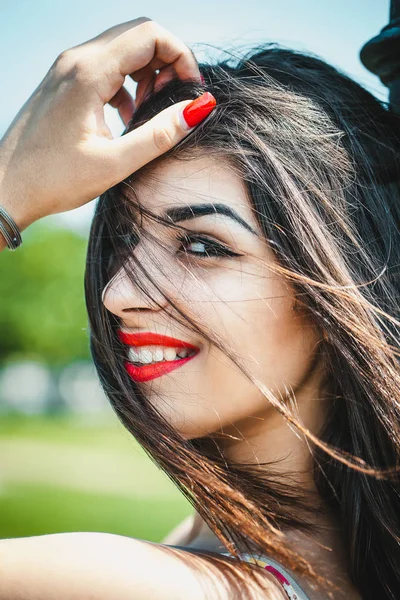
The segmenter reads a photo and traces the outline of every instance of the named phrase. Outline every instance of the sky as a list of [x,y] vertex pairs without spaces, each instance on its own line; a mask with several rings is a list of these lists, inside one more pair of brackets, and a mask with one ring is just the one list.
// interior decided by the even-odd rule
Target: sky
[[[363,67],[359,59],[359,52],[364,43],[377,34],[388,22],[390,0],[234,0],[203,0],[199,2],[155,0],[138,1],[116,0],[106,2],[91,0],[0,0],[0,79],[2,83],[0,98],[0,135],[3,135],[20,109],[37,87],[57,57],[62,51],[82,43],[115,25],[143,16],[153,19],[175,34],[191,47],[199,61],[210,61],[216,54],[214,47],[225,49],[248,48],[263,42],[277,42],[287,47],[312,52],[346,73],[383,101],[387,99],[387,90],[373,74]],[[70,227],[83,233],[87,232],[95,204],[95,200],[81,208],[45,218],[56,224]],[[121,135],[124,128],[116,110],[106,105],[105,110],[106,121],[115,137]],[[135,84],[127,79],[124,84],[134,94]]]

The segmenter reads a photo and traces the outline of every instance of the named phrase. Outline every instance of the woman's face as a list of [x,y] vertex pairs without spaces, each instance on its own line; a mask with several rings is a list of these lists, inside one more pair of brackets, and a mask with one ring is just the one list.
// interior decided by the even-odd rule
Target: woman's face
[[[140,225],[156,239],[143,235],[133,252],[156,282],[184,313],[216,335],[238,355],[257,378],[280,397],[298,386],[308,374],[320,335],[303,313],[293,309],[295,301],[293,293],[282,277],[274,274],[270,268],[275,259],[254,216],[243,182],[224,161],[203,157],[189,161],[165,160],[135,183],[136,198],[142,206],[159,215],[164,215],[166,210],[177,209],[169,216],[189,229],[192,237],[185,241],[177,240],[184,232],[144,218]],[[199,351],[194,357],[170,372],[139,383],[148,399],[184,437],[190,439],[218,431],[249,417],[264,417],[275,410],[262,394],[216,346],[173,319],[174,310],[154,287],[142,280],[139,284],[147,286],[152,300],[130,281],[122,267],[107,285],[103,298],[105,307],[119,318],[121,330],[125,332],[149,332],[172,337],[197,347]],[[194,236],[205,236],[237,256],[222,252],[221,256],[215,255],[217,250]]]

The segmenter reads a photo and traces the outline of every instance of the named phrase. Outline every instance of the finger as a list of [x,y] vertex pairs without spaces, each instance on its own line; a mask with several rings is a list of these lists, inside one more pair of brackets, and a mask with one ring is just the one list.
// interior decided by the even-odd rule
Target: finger
[[135,102],[133,98],[126,88],[123,85],[109,102],[110,105],[118,110],[120,116],[125,126],[129,123],[130,120],[135,109]]
[[154,74],[158,70],[164,69],[170,65],[157,57],[154,57],[146,66],[134,72],[129,74],[132,79],[136,81],[140,81],[143,77],[147,76],[151,73]]
[[177,77],[174,67],[169,65],[161,69],[158,74],[153,73],[149,67],[145,67],[136,73],[132,79],[138,81],[135,94],[135,104],[137,109],[147,95],[147,94],[159,91],[165,84]]
[[[168,79],[172,79],[177,76],[176,71],[173,65],[169,65],[162,61],[157,58],[153,58],[148,65],[139,69],[133,73],[129,73],[129,77],[134,81],[138,82],[144,79],[150,79],[156,75],[156,71],[158,70],[165,73],[170,73],[171,75]],[[200,72],[200,79],[203,84],[204,82],[204,78]],[[159,76],[157,73],[157,79]]]
[[142,79],[138,84],[136,89],[135,98],[135,104],[136,110],[145,98],[154,91],[155,75],[147,79]]
[[106,44],[119,35],[130,29],[131,29],[145,22],[151,21],[151,19],[145,17],[141,17],[133,20],[116,25],[106,30],[100,34],[90,39],[85,42],[74,47],[75,48],[81,48],[83,51],[87,48],[91,48],[96,45],[104,45]]
[[130,73],[129,76],[132,80],[139,83],[141,80],[146,79],[150,79],[154,76],[156,75],[155,69],[150,66],[150,64],[149,64],[134,72],[135,73]]
[[151,76],[146,79],[141,79],[138,84],[136,89],[135,96],[135,105],[137,109],[147,95],[158,91],[169,81],[176,78],[176,73],[173,67],[169,66],[164,68],[156,76],[155,74]]
[[131,132],[113,140],[104,140],[100,149],[104,160],[104,147],[106,148],[112,165],[113,175],[116,179],[114,183],[118,183],[143,166],[161,155],[173,147],[209,115],[216,105],[215,98],[208,92],[193,101],[183,101],[175,104],[162,111],[152,119]]
[[162,61],[166,65],[173,65],[179,78],[183,79],[190,78],[200,79],[200,71],[196,60],[193,54],[181,40],[151,20],[139,25],[122,33],[104,46],[102,58],[103,67],[107,75],[101,92],[104,102],[108,102],[111,97],[117,92],[116,86],[121,87],[119,78],[131,74],[148,65],[154,58]]
[[167,83],[172,80],[176,78],[176,72],[173,66],[167,66],[160,70],[155,79],[154,88],[154,92],[159,91]]

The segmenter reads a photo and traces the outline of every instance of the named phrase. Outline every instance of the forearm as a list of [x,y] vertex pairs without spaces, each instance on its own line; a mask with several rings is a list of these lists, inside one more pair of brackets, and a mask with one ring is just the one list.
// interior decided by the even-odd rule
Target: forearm
[[[104,600],[111,597],[113,600],[140,599],[143,597],[135,594],[135,571],[134,540],[131,545],[122,538],[110,535],[90,533],[70,533],[0,540],[0,600],[51,600],[55,598],[59,600]],[[121,545],[125,553],[121,552]]]
[[[0,600],[150,600],[227,600],[235,597],[234,588],[226,578],[199,554],[153,543],[143,540],[105,533],[83,533],[79,532],[0,540]],[[257,588],[247,577],[241,581],[243,596],[252,600],[284,600],[284,593],[273,575],[261,569],[257,572],[261,588]],[[231,566],[235,563],[234,559],[223,557]]]
[[193,600],[211,600],[213,596],[203,595],[201,586],[196,575],[187,567],[188,558],[179,560],[167,554],[157,545],[141,540],[111,534],[79,532],[0,540],[0,600],[55,600],[126,600],[182,600],[190,597]]

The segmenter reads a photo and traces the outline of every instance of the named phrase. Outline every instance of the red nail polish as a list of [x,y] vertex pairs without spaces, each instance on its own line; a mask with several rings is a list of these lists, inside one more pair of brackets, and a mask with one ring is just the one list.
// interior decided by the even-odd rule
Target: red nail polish
[[203,85],[205,85],[205,80],[204,76],[200,73],[200,78]]
[[212,94],[208,92],[206,92],[186,106],[183,112],[183,116],[186,122],[189,127],[194,127],[197,125],[209,115],[216,105],[216,100]]

